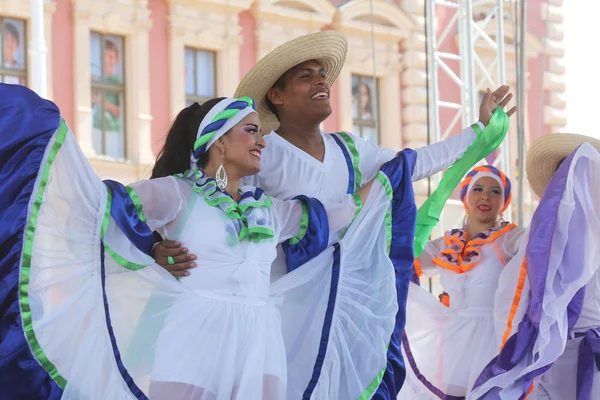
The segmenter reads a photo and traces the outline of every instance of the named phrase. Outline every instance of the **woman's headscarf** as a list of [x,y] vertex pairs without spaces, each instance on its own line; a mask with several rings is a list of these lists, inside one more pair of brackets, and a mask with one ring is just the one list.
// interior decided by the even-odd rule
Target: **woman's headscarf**
[[502,213],[507,209],[510,204],[512,196],[511,195],[511,183],[509,179],[502,171],[491,165],[483,165],[485,166],[480,166],[473,169],[469,172],[461,184],[461,188],[460,197],[467,212],[469,211],[468,202],[468,198],[473,185],[481,178],[486,177],[491,177],[497,181],[502,191],[504,203],[499,213]]

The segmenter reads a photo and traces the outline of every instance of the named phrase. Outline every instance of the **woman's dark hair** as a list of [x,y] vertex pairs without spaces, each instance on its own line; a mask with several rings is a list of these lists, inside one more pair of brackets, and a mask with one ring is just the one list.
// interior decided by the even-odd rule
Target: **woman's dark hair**
[[[176,117],[171,126],[166,138],[164,146],[159,153],[151,175],[151,179],[169,176],[187,171],[190,167],[190,155],[197,136],[197,132],[202,120],[214,106],[224,98],[222,97],[209,100],[200,105],[196,102],[190,106],[183,109]],[[209,159],[207,151],[196,164],[199,170],[207,166]]]
[[555,168],[555,172],[554,170],[555,173],[560,167],[566,159],[567,158],[562,158],[564,159],[559,160]]

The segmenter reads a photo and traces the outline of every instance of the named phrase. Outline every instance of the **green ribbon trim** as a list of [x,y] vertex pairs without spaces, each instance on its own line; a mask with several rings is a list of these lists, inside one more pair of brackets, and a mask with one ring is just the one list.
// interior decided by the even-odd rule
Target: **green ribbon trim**
[[[387,208],[385,220],[387,237],[387,254],[389,255],[391,247],[392,235],[392,223],[391,208],[391,204]],[[379,182],[385,187],[386,194],[391,202],[393,199],[393,190],[390,183],[389,179],[383,172],[379,171],[376,177]]]
[[258,241],[270,239],[274,237],[274,233],[271,229],[264,227],[250,227],[248,228],[247,229],[248,233],[248,237],[250,241]]
[[366,400],[370,399],[379,386],[383,378],[384,374],[386,370],[386,367],[384,367],[368,386],[361,396],[357,399],[360,400]]
[[[378,374],[371,382],[367,387],[363,393],[359,396],[357,400],[367,400],[371,398],[380,385],[387,367],[387,365],[382,368],[382,369]],[[386,355],[389,347],[389,342],[386,351]],[[386,362],[387,364],[387,359]]]
[[136,208],[138,215],[139,218],[141,222],[146,223],[147,219],[143,211],[142,203],[139,197],[135,191],[131,188],[131,187],[127,186],[125,188]]
[[361,198],[359,194],[355,192],[352,195],[353,200],[357,208],[353,218],[351,222],[347,228],[343,230],[340,236],[340,239],[344,237],[347,231],[354,222],[359,214],[363,207],[363,203]]
[[67,383],[66,379],[60,375],[55,365],[50,361],[38,342],[33,328],[31,311],[29,297],[29,285],[31,274],[32,251],[35,231],[40,208],[43,202],[44,192],[48,183],[50,171],[52,165],[59,151],[65,140],[68,133],[68,128],[62,117],[59,127],[55,133],[55,140],[49,152],[43,168],[34,202],[32,206],[30,215],[26,226],[21,263],[19,289],[19,299],[23,330],[32,352],[40,364],[60,388],[64,389]]
[[[509,125],[509,119],[507,115],[501,108],[497,108],[493,113],[491,120],[483,132],[478,134],[476,139],[466,151],[464,155],[451,166],[444,175],[437,188],[417,211],[414,250],[414,258],[419,257],[433,230],[439,221],[440,215],[445,204],[459,183],[472,167],[495,150],[505,138]],[[475,124],[478,128],[473,127],[476,133],[481,129]]]
[[349,150],[352,155],[353,159],[353,165],[355,173],[355,192],[361,188],[362,180],[362,174],[359,168],[360,156],[356,148],[356,146],[351,136],[345,132],[340,132],[339,134],[343,139],[348,147]]
[[308,214],[309,210],[308,205],[303,201],[301,201],[302,209],[302,214],[300,226],[300,234],[295,237],[289,239],[289,245],[295,245],[299,243],[305,236],[307,231],[309,219],[309,215]]
[[[109,187],[105,185],[107,192],[106,206],[101,226],[101,238],[102,238],[105,250],[117,264],[124,268],[134,271],[142,269],[148,266],[150,264],[146,265],[138,264],[127,260],[112,249],[105,241],[105,236],[108,225],[110,220],[111,214],[110,214],[112,199],[112,193]],[[141,210],[141,201],[139,210],[138,208],[138,214]],[[137,198],[137,199],[139,203],[139,198]],[[143,216],[143,212],[140,218]],[[136,206],[137,209],[137,203]]]

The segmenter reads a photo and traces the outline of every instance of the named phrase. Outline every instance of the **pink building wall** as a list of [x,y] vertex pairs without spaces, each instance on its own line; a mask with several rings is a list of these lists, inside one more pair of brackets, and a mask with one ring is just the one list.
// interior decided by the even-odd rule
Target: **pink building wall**
[[[530,141],[540,136],[551,133],[551,127],[546,125],[542,124],[540,133],[538,131],[538,122],[540,114],[543,110],[543,106],[550,103],[550,92],[545,91],[543,97],[543,103],[541,97],[540,88],[542,84],[543,68],[543,55],[540,54],[528,62],[528,80],[530,85],[527,93]],[[545,35],[545,23],[542,13],[543,9],[542,4],[547,3],[547,0],[529,0],[527,3],[528,7],[527,24],[528,31],[532,33],[541,40]]]
[[255,36],[256,28],[256,22],[254,17],[250,11],[244,11],[239,14],[239,23],[241,30],[242,40],[243,40],[240,51],[240,75],[239,79],[241,80],[257,61],[257,57],[256,34]]
[[74,55],[73,32],[73,13],[71,0],[55,0],[56,6],[56,10],[53,15],[51,49],[52,47],[52,75],[53,97],[54,101],[60,109],[63,117],[70,126],[74,126],[74,117],[75,113],[74,104]]
[[168,16],[169,12],[169,7],[166,0],[155,0],[147,2],[151,13],[152,25],[149,33],[150,47],[150,104],[152,119],[151,127],[152,141],[152,150],[157,155],[162,147],[171,122],[170,95],[169,36]]

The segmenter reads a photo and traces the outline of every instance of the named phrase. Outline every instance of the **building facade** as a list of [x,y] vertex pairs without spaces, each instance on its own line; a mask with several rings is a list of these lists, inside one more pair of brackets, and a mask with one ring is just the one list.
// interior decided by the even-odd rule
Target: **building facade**
[[[58,104],[65,119],[74,131],[83,150],[100,176],[127,183],[147,177],[173,118],[187,104],[217,96],[231,96],[242,77],[261,57],[280,44],[301,35],[321,30],[336,29],[346,33],[349,39],[349,52],[345,66],[332,90],[333,115],[322,125],[325,131],[347,130],[390,148],[417,147],[427,144],[427,82],[425,40],[425,0],[149,0],[45,0],[44,15],[48,73],[48,97]],[[526,130],[528,139],[563,129],[566,124],[564,92],[565,88],[563,56],[562,0],[529,0],[528,5],[527,61],[528,65]],[[31,78],[29,47],[31,32],[31,0],[0,0],[1,54],[0,81],[27,85]],[[514,89],[516,80],[513,22],[506,20],[505,27],[507,81]],[[516,130],[513,124],[511,131],[511,164],[516,165]],[[450,83],[440,78],[440,91],[453,95]],[[437,15],[439,29],[443,29],[446,16]],[[421,200],[427,194],[421,185],[417,190]],[[442,124],[448,124],[449,116],[441,115]],[[515,5],[506,0],[508,10]]]

